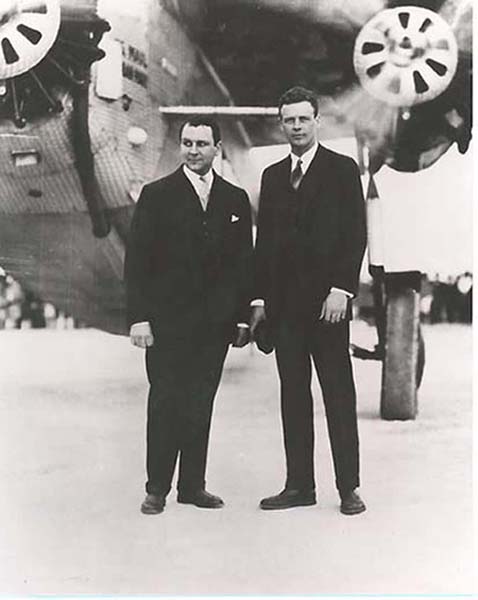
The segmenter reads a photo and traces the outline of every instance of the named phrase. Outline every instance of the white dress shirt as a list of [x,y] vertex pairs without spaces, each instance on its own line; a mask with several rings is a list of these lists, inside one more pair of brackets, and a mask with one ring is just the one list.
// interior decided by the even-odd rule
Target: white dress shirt
[[213,170],[211,168],[205,175],[200,175],[194,172],[185,165],[183,165],[183,171],[185,175],[191,183],[200,199],[203,210],[206,210],[210,193],[214,180]]
[[291,161],[291,174],[297,166],[297,164],[300,160],[302,164],[301,166],[302,172],[305,175],[310,166],[311,163],[314,158],[319,145],[317,141],[314,145],[301,156],[297,156],[292,151],[290,155]]
[[[291,160],[291,174],[296,167],[300,159],[301,163],[301,169],[304,176],[309,168],[311,163],[315,156],[319,146],[317,141],[310,149],[305,152],[302,156],[298,156],[292,152],[291,152],[290,156]],[[345,294],[348,298],[352,298],[353,294],[346,290],[340,289],[342,288],[331,287],[330,291],[337,291]],[[264,299],[255,299],[251,302],[251,306],[264,306]]]

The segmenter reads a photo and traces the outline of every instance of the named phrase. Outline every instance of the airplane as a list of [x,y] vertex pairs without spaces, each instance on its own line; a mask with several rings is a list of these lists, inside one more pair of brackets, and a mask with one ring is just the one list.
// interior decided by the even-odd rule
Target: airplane
[[[0,178],[2,192],[0,228],[1,254],[0,263],[7,272],[46,301],[89,325],[116,333],[125,333],[122,275],[124,246],[135,201],[144,182],[168,171],[174,159],[176,138],[174,128],[158,115],[158,106],[182,98],[191,103],[225,102],[229,99],[207,60],[192,41],[175,13],[159,2],[137,3],[130,7],[92,1],[24,0],[1,1],[0,30],[2,37],[0,60],[0,151],[2,155]],[[225,143],[239,163],[247,148],[239,124],[231,124],[225,133]]]
[[[295,83],[314,88],[320,96],[323,137],[356,137],[360,168],[368,180],[368,200],[378,195],[373,177],[384,164],[399,171],[418,171],[436,162],[453,144],[466,153],[471,137],[471,0],[427,0],[404,3],[393,0],[294,0],[140,0],[130,3],[107,0],[2,0],[0,6],[0,265],[24,286],[84,324],[125,335],[125,299],[122,279],[124,250],[133,210],[143,184],[170,171],[176,164],[178,126],[190,112],[211,112],[220,120],[224,149],[215,168],[250,190],[254,210],[257,206],[257,182],[252,178],[249,151],[253,146],[281,142],[274,105],[280,92]],[[382,315],[378,346],[383,349],[386,307],[383,266],[376,264],[376,298]]]

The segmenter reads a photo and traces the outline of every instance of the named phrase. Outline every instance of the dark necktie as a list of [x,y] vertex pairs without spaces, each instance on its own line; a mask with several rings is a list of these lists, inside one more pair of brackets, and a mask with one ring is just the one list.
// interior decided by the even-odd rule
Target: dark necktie
[[299,159],[295,167],[291,173],[290,180],[290,182],[294,190],[297,190],[303,178],[304,174],[302,170],[302,161],[303,160]]

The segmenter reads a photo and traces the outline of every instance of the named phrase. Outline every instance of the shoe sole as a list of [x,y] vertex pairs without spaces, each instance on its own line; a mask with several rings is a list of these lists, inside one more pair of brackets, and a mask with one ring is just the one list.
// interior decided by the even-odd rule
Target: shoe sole
[[343,514],[349,516],[360,514],[366,511],[366,507],[364,506],[360,507],[358,507],[358,508],[345,511],[341,509],[340,510],[341,514]]
[[164,512],[164,508],[162,509],[146,508],[142,506],[140,510],[142,514],[148,515],[152,515],[159,514],[163,512]]
[[317,500],[310,500],[312,501],[308,501],[297,503],[291,503],[286,505],[278,506],[267,506],[259,505],[260,510],[282,510],[299,507],[303,507],[312,506],[317,504]]
[[192,505],[198,507],[198,508],[211,509],[219,509],[224,507],[224,504],[214,505],[203,505],[188,501],[177,499],[177,502],[180,504]]

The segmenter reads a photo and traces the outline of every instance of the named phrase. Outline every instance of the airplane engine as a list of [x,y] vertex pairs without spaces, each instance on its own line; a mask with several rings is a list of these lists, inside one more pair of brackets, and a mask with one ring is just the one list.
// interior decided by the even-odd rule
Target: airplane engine
[[[3,267],[27,287],[68,314],[86,315],[86,301],[80,287],[92,288],[87,300],[94,307],[102,293],[93,283],[103,269],[111,271],[111,262],[115,261],[114,281],[118,279],[118,259],[108,243],[102,248],[95,241],[109,234],[110,226],[101,188],[95,172],[94,148],[91,137],[90,120],[91,65],[106,55],[98,46],[104,33],[110,29],[109,23],[97,15],[97,0],[9,0],[2,3],[0,10],[0,143],[1,220],[0,247]],[[93,321],[100,317],[93,312]]]
[[437,13],[420,7],[404,7],[384,10],[373,17],[362,29],[356,39],[354,50],[354,67],[362,86],[372,95],[390,105],[405,108],[431,100],[443,93],[451,82],[456,71],[458,59],[457,43],[450,27]]
[[109,24],[96,16],[96,2],[84,2],[77,8],[71,0],[60,4],[60,0],[8,0],[0,9],[0,35],[1,39],[0,62],[0,123],[10,119],[17,128],[24,128],[27,123],[52,114],[59,113],[65,108],[65,99],[72,88],[85,82],[91,64],[105,55],[97,46],[104,32],[109,29]]
[[[467,150],[471,137],[471,43],[461,35],[468,26],[466,14],[471,21],[471,6],[464,2],[455,6],[455,15],[449,24],[438,12],[419,6],[399,6],[381,11],[371,18],[361,29],[355,41],[353,56],[354,68],[361,86],[368,96],[367,100],[360,99],[356,105],[357,133],[370,147],[372,156],[370,168],[373,173],[384,163],[396,170],[412,172],[430,166],[455,142],[461,154]],[[362,106],[367,103],[382,117],[367,124],[366,119],[371,113]]]
[[[101,195],[94,182],[94,178],[89,136],[88,109],[88,93],[91,65],[105,55],[97,46],[104,33],[110,29],[110,25],[96,14],[96,0],[87,0],[79,5],[71,0],[9,0],[0,11],[0,134],[3,138],[2,150],[5,154],[6,164],[13,162],[16,167],[37,165],[38,169],[23,172],[27,179],[31,176],[31,185],[27,192],[30,197],[53,198],[51,191],[45,188],[48,176],[55,172],[49,168],[55,163],[57,172],[75,166],[80,181],[72,182],[72,189],[80,187],[93,224],[94,235],[103,236],[109,232],[101,204]],[[19,179],[7,168],[4,174],[12,178],[12,202],[21,207],[21,195],[15,184]],[[39,201],[36,206],[32,203],[31,210],[41,212],[44,208]],[[49,208],[52,213],[58,208],[54,200]],[[11,122],[15,127],[12,131]]]

